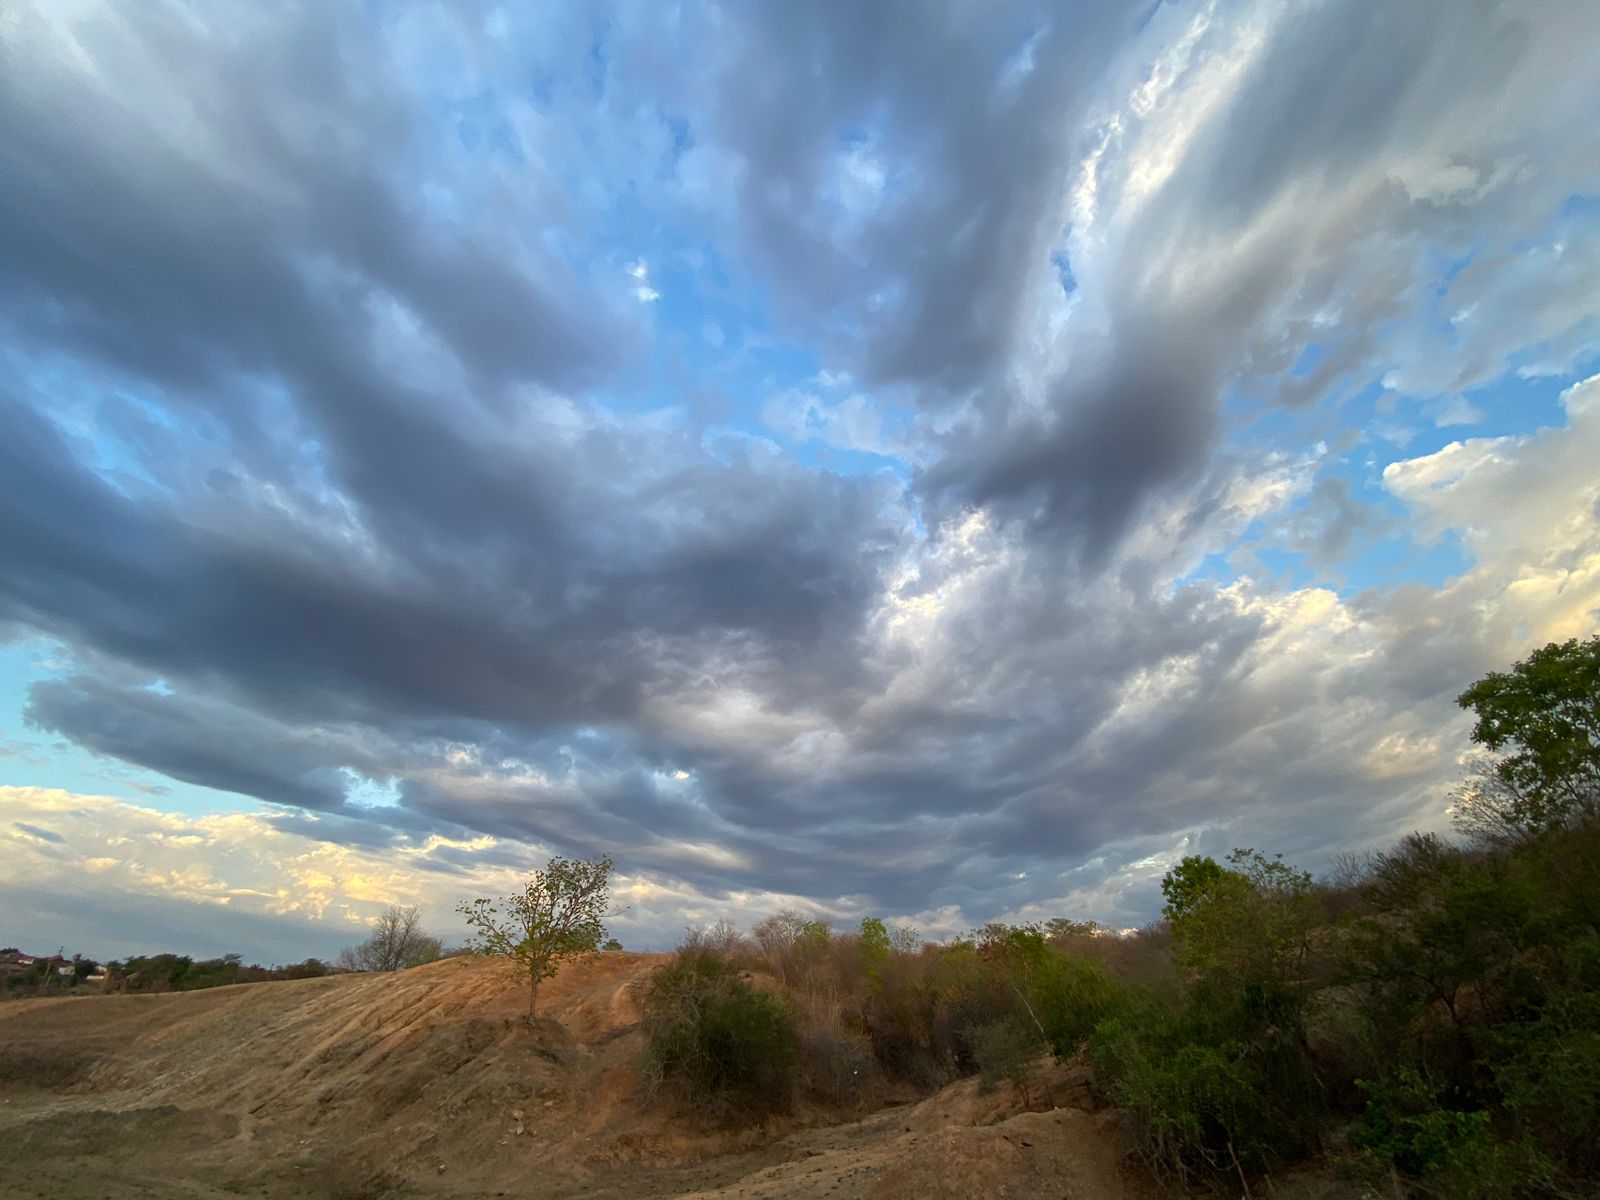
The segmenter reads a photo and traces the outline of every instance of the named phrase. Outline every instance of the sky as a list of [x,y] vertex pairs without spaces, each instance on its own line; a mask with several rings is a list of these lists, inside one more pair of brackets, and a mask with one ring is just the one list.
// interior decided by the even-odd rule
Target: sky
[[1540,645],[1600,629],[1600,7],[1588,0],[1213,0],[551,5],[15,1],[0,17],[0,941],[105,956],[166,949],[280,962],[337,952],[387,903],[416,904],[446,942],[463,934],[455,904],[510,891],[553,854],[614,857],[614,932],[631,948],[669,946],[686,926],[797,907],[847,928],[873,914],[941,938],[993,919],[1089,918],[1125,928],[1156,916],[1161,875],[1183,855],[1254,846],[1319,871],[1337,854],[1447,825],[1451,792],[1474,766],[1460,691]]

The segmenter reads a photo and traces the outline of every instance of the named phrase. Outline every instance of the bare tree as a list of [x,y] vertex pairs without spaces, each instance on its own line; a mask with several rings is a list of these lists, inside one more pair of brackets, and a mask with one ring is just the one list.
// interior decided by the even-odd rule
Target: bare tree
[[608,856],[595,860],[551,859],[544,871],[535,871],[521,893],[496,901],[484,898],[457,906],[473,930],[475,952],[509,958],[529,979],[528,1022],[534,1020],[539,983],[555,974],[562,958],[597,950],[608,934],[603,920],[609,913],[609,874],[614,864]]
[[680,948],[707,949],[726,957],[735,958],[749,952],[753,949],[731,920],[724,918],[707,927],[688,927]]
[[903,954],[915,954],[920,953],[923,943],[922,937],[916,928],[906,924],[901,924],[889,933],[890,944],[892,949]]
[[391,905],[375,920],[370,937],[358,946],[347,948],[339,955],[338,965],[345,969],[359,971],[396,971],[436,960],[441,956],[440,939],[428,935],[422,928],[419,907]]

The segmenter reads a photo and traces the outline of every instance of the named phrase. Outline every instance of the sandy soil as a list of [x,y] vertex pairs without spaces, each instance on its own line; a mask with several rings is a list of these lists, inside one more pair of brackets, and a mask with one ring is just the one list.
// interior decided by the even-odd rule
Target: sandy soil
[[1009,1087],[986,1093],[970,1080],[924,1100],[847,1122],[812,1111],[754,1131],[717,1131],[648,1103],[640,1093],[637,992],[661,956],[612,953],[570,967],[541,990],[542,1022],[531,1030],[521,1018],[526,995],[496,963],[456,959],[392,976],[359,976],[248,985],[185,994],[32,1000],[0,1005],[0,1196],[53,1198],[386,1197],[813,1197],[934,1200],[985,1195],[1139,1200],[1149,1194],[1123,1171],[1110,1116],[1081,1110],[1081,1083],[1060,1067],[1026,1099]]

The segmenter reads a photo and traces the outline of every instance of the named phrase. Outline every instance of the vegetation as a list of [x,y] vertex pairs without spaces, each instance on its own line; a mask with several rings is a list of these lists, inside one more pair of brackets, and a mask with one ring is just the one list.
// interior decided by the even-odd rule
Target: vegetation
[[132,956],[125,960],[108,964],[108,990],[133,993],[189,991],[236,984],[319,977],[333,973],[335,968],[313,957],[301,963],[277,967],[244,964],[239,954],[228,954],[216,959],[198,960],[182,955],[164,953],[150,956]]
[[1138,1152],[1154,1173],[1179,1185],[1249,1190],[1251,1180],[1309,1156],[1338,1152],[1349,1169],[1389,1196],[1563,1200],[1600,1194],[1600,811],[1600,638],[1551,646],[1469,688],[1459,700],[1479,717],[1472,738],[1495,755],[1464,788],[1455,807],[1459,839],[1416,833],[1389,851],[1346,858],[1327,882],[1253,849],[1183,859],[1163,879],[1164,921],[1131,937],[1112,936],[1089,921],[989,926],[944,945],[927,945],[870,917],[852,934],[789,910],[763,920],[745,937],[729,923],[691,932],[675,963],[660,971],[646,1007],[652,1070],[693,1099],[732,1114],[773,1111],[808,1093],[832,1103],[872,1102],[891,1084],[933,1088],[965,1073],[1027,1087],[1042,1054],[1083,1055],[1105,1100],[1125,1110]]
[[749,1119],[789,1107],[798,1083],[799,1044],[795,1017],[785,1001],[771,991],[756,989],[744,978],[737,965],[713,948],[688,947],[653,977],[644,1002],[648,1077],[659,1087],[671,1090],[703,1112],[724,1117],[737,1113]]
[[1470,783],[1456,809],[1462,842],[1418,833],[1391,850],[1345,861],[1337,884],[1313,885],[1310,877],[1253,851],[1237,851],[1226,866],[1195,857],[1178,864],[1163,883],[1180,980],[1175,990],[1130,989],[1087,1040],[1103,1089],[1132,1114],[1144,1156],[1159,1173],[1182,1180],[1264,1170],[1318,1151],[1334,1123],[1349,1123],[1359,1171],[1421,1197],[1564,1197],[1595,1194],[1600,1168],[1600,924],[1595,865],[1600,847],[1600,638],[1544,648],[1506,674],[1495,673],[1463,693],[1460,703],[1479,715],[1473,739],[1502,755]]
[[[4,975],[5,995],[15,998],[104,989],[108,992],[144,993],[198,990],[226,985],[317,977],[333,973],[337,969],[313,957],[301,963],[270,967],[244,963],[240,954],[228,954],[216,959],[197,960],[185,955],[162,953],[106,963],[103,974],[96,974],[97,964],[81,957],[70,962],[42,956],[28,969],[9,972]],[[58,968],[72,968],[64,974]]]
[[[963,1075],[1029,1090],[1044,1056],[1082,1056],[1103,1099],[1125,1111],[1136,1150],[1154,1174],[1179,1186],[1239,1188],[1306,1157],[1332,1154],[1385,1196],[1474,1200],[1563,1200],[1600,1195],[1600,784],[1600,637],[1549,646],[1467,688],[1459,702],[1478,717],[1471,737],[1491,755],[1461,789],[1455,808],[1458,838],[1416,832],[1388,850],[1343,858],[1327,882],[1255,849],[1184,858],[1162,879],[1163,921],[1128,937],[1066,917],[1024,926],[994,923],[937,946],[870,916],[853,932],[793,909],[775,913],[744,934],[729,921],[689,931],[675,958],[653,976],[642,1003],[647,1075],[662,1092],[720,1118],[756,1119],[807,1099],[837,1107],[874,1105],[894,1091],[934,1088]],[[555,860],[512,898],[462,905],[481,952],[505,956],[528,974],[530,1021],[540,985],[567,956],[607,947],[610,860]],[[203,961],[165,953],[108,965],[112,989],[163,992],[329,972],[317,959],[289,968],[245,967],[237,955]],[[440,951],[421,931],[415,910],[391,909],[351,957],[382,971]],[[10,988],[74,986],[94,965],[45,959],[10,977]],[[74,1063],[45,1063],[18,1051],[0,1064],[0,1076],[72,1078]]]
[[608,937],[604,919],[609,913],[609,876],[614,864],[608,856],[593,860],[572,860],[552,857],[544,871],[536,871],[520,893],[495,901],[484,897],[458,906],[474,933],[472,949],[478,953],[505,957],[528,976],[529,988],[528,1021],[534,1020],[539,983],[555,975],[562,959],[597,950]]
[[391,904],[374,922],[370,936],[358,946],[347,948],[340,954],[338,964],[343,970],[370,972],[393,972],[435,961],[442,957],[442,944],[438,938],[429,935],[422,929],[420,911],[416,906],[406,907]]

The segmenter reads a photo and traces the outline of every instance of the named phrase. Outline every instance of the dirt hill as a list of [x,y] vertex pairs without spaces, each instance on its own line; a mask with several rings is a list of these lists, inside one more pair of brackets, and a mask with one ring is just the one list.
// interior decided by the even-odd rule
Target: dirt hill
[[637,992],[662,956],[610,953],[570,966],[541,990],[542,1023],[531,1031],[521,1019],[526,995],[498,964],[456,958],[395,975],[360,975],[248,985],[179,994],[33,1000],[0,1005],[0,1195],[23,1197],[668,1197],[894,1197],[1047,1196],[1114,1200],[1142,1195],[1122,1173],[1108,1117],[1050,1103],[1072,1100],[1071,1080],[1058,1071],[1052,1089],[1036,1088],[1030,1112],[1012,1088],[985,1093],[972,1081],[850,1123],[812,1112],[763,1128],[730,1134],[645,1102],[640,1090]]

